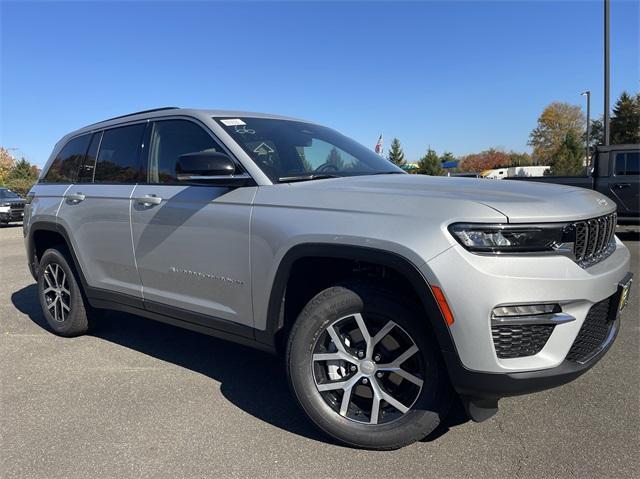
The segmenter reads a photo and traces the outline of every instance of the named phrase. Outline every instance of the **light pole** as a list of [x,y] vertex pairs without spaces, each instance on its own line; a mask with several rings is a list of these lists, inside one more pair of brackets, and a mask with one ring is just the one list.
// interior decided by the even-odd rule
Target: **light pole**
[[587,90],[583,92],[582,91],[581,96],[586,96],[586,114],[587,118],[586,133],[586,161],[588,167],[590,162],[589,160],[590,144],[590,94],[591,94],[590,90]]
[[604,120],[603,125],[604,141],[604,145],[608,146],[610,142],[610,112],[609,108],[610,94],[610,40],[609,36],[610,24],[610,0],[604,0]]

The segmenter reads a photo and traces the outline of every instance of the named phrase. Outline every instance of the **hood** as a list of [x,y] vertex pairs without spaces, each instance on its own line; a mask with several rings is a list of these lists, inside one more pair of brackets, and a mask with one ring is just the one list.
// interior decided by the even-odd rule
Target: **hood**
[[543,221],[548,222],[557,222],[578,220],[601,216],[615,211],[615,203],[605,196],[591,190],[560,185],[534,182],[443,177],[405,174],[407,175],[396,175],[357,176],[295,183],[288,184],[293,189],[310,192],[319,190],[338,196],[342,193],[369,195],[373,198],[380,195],[397,197],[405,199],[409,196],[417,208],[429,208],[431,202],[439,208],[464,202],[471,202],[487,206],[506,216],[509,222],[518,223]]

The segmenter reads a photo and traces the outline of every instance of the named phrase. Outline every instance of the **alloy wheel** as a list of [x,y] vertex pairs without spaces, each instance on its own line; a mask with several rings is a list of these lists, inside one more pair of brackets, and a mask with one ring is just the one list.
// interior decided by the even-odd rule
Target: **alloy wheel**
[[357,313],[340,318],[328,326],[319,337],[314,347],[312,360],[313,376],[317,390],[328,405],[339,415],[356,422],[373,425],[389,423],[399,419],[409,411],[420,395],[424,381],[424,365],[418,346],[407,332],[392,320],[372,317],[363,318],[362,314]]
[[60,322],[66,321],[71,311],[70,307],[71,295],[68,281],[66,273],[60,265],[56,263],[48,263],[43,274],[44,284],[44,288],[43,292],[47,308],[54,320]]

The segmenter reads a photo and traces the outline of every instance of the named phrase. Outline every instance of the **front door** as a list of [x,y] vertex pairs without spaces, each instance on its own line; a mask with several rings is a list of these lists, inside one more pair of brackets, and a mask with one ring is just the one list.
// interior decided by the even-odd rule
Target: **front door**
[[182,185],[176,176],[176,162],[180,155],[211,149],[223,151],[218,142],[200,125],[189,120],[176,119],[153,122],[148,151],[148,183],[137,185],[134,191],[131,214],[134,250],[146,308],[210,327],[239,324],[253,327],[251,303],[250,264],[250,238],[249,233],[251,204],[256,188],[248,187],[234,189],[210,185]]

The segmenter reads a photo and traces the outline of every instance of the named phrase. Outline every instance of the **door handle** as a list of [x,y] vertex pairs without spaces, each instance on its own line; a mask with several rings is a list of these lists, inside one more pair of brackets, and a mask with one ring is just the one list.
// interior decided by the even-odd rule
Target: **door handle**
[[161,203],[162,199],[163,198],[153,195],[144,195],[146,196],[135,198],[136,202],[144,206],[148,206],[157,205]]
[[85,200],[85,195],[81,193],[76,193],[74,194],[69,194],[65,195],[66,199],[73,203],[78,203]]
[[614,184],[614,187],[618,189],[621,189],[626,188],[631,186],[631,184],[629,183],[616,183],[618,184]]

